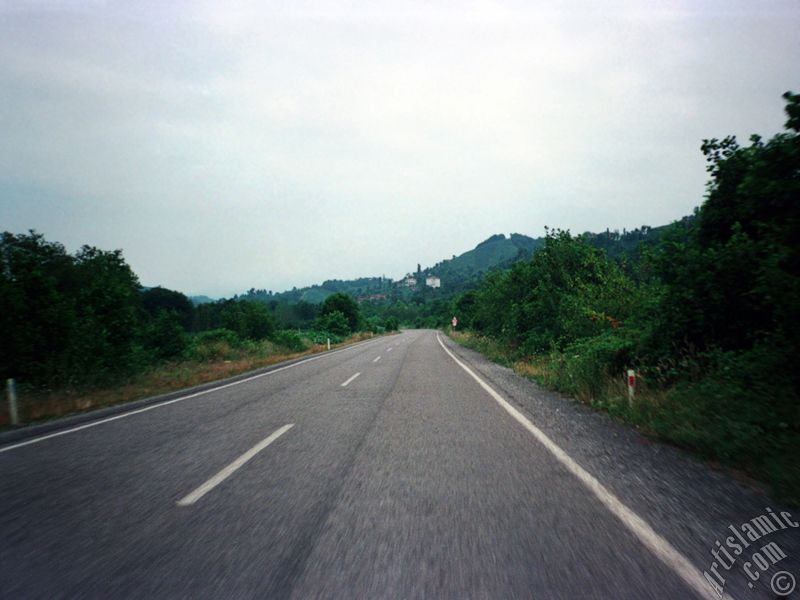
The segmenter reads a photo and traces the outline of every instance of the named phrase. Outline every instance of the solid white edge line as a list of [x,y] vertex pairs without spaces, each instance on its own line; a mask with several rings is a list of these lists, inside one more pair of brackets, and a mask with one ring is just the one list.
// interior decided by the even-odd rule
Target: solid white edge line
[[345,387],[354,380],[360,375],[360,372],[356,373],[341,384],[341,387]]
[[[443,343],[441,338],[437,333],[437,340],[446,353],[463,369],[503,408],[524,427],[571,473],[582,483],[659,559],[681,578],[685,583],[702,597],[719,598],[710,589],[709,584],[691,562],[661,536],[645,521],[624,504],[592,475],[577,463],[542,431],[533,424],[528,418],[515,408],[452,353]],[[726,591],[725,597],[730,598]]]
[[381,360],[381,356],[378,356],[371,362],[376,363]]
[[156,403],[140,409],[133,410],[114,416],[102,419],[78,426],[37,437],[0,448],[1,453],[79,431],[106,423],[121,419],[210,393],[245,383],[263,377],[270,375],[342,352],[350,350],[367,344],[376,340],[367,340],[347,347],[321,353],[303,360],[240,380],[208,389],[170,400]]
[[243,454],[211,478],[181,499],[175,503],[179,507],[189,506],[193,504],[229,477],[257,454],[264,449],[294,426],[294,424],[287,424],[277,430]]

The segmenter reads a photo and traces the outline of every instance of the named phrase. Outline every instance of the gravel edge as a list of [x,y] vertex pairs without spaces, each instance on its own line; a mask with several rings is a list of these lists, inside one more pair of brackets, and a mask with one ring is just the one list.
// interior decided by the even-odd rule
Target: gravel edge
[[[502,366],[440,334],[448,349],[471,367],[507,400],[517,407],[551,439],[701,570],[710,568],[715,559],[711,554],[717,540],[723,543],[731,524],[737,526],[765,513],[766,506],[776,512],[789,511],[796,521],[800,520],[800,511],[783,506],[749,481],[735,479],[729,471],[715,468],[679,448],[651,440],[630,427],[569,397],[548,390]],[[744,553],[727,573],[726,591],[743,598],[776,597],[769,589],[769,578],[779,570],[788,570],[800,579],[800,529],[787,529],[755,543],[746,553],[774,540],[788,556],[758,580],[750,590],[746,585],[748,580],[740,569],[745,559]]]

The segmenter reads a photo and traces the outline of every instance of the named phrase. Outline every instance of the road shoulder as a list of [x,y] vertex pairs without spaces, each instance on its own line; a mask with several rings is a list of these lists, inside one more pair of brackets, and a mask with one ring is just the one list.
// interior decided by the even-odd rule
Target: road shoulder
[[[700,569],[707,569],[715,559],[711,554],[716,542],[730,535],[728,526],[745,523],[764,513],[766,506],[777,512],[787,510],[797,518],[798,512],[781,505],[756,488],[732,478],[728,472],[717,470],[675,447],[652,441],[631,428],[570,398],[547,390],[486,358],[478,352],[460,346],[445,335],[440,336],[448,349],[471,368],[576,461],[689,559]],[[773,534],[769,541],[776,541],[788,556],[779,567],[800,576],[800,530],[791,529]],[[748,580],[740,570],[743,560],[729,572],[729,585],[725,589],[739,592],[738,596],[758,597],[744,585]],[[766,592],[769,584],[768,576],[755,584]],[[487,393],[487,402],[495,401]]]

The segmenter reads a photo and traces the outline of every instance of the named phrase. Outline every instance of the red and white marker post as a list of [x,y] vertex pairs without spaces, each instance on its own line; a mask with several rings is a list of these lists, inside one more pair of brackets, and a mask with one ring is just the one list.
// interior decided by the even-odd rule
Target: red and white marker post
[[633,403],[635,395],[636,381],[636,374],[634,370],[630,369],[627,372],[627,382],[629,402],[631,404]]

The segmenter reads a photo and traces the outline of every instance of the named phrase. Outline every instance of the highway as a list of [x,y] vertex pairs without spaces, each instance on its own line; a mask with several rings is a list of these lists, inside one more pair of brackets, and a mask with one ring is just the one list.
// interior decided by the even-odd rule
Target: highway
[[[652,441],[579,404],[543,390],[431,330],[415,330],[376,339],[216,388],[53,433],[0,443],[0,598],[563,598],[717,598],[703,572],[712,566],[714,542],[725,538],[729,524],[743,523],[771,508],[786,511],[749,484]],[[770,574],[782,568],[800,577],[798,528],[772,534],[788,557],[755,582],[742,571],[743,556],[726,574],[725,592],[736,598],[770,598]]]

